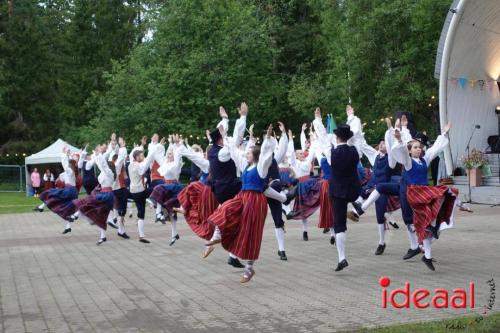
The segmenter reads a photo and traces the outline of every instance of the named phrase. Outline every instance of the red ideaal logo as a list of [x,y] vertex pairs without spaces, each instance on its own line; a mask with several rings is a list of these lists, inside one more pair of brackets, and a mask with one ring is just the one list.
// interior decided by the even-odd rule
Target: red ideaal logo
[[[410,282],[406,281],[404,288],[391,290],[389,298],[387,288],[391,282],[390,277],[384,276],[379,279],[379,284],[383,287],[382,294],[382,308],[387,308],[388,298],[391,305],[395,308],[410,308],[410,302],[417,308],[422,309],[430,307],[437,308],[449,308],[449,307],[457,309],[462,308],[474,308],[475,301],[474,298],[474,282],[469,282],[469,290],[460,288],[456,289],[453,289],[451,293],[445,289],[435,289],[433,293],[426,289],[417,289],[413,291],[410,290]],[[405,300],[401,303],[397,303],[395,299],[397,295],[402,295]]]

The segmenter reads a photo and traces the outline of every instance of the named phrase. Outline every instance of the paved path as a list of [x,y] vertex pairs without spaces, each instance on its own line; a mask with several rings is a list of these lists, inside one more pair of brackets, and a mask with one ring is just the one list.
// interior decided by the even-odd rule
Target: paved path
[[[347,253],[350,266],[343,272],[335,273],[336,249],[329,244],[329,237],[311,225],[309,242],[301,241],[301,223],[287,223],[286,245],[289,262],[283,262],[278,259],[272,221],[269,216],[266,224],[260,260],[255,265],[256,275],[250,283],[241,286],[239,279],[241,272],[226,264],[226,253],[219,247],[208,259],[201,259],[202,241],[191,232],[182,220],[179,224],[180,240],[172,247],[168,247],[170,226],[150,223],[146,225],[146,234],[153,242],[148,245],[139,243],[133,220],[127,220],[128,232],[133,240],[120,240],[111,228],[108,232],[108,242],[99,247],[95,245],[98,233],[96,228],[77,221],[71,235],[60,235],[64,224],[52,213],[0,215],[0,319],[2,332],[272,332],[325,332],[458,316],[472,313],[472,310],[381,309],[381,290],[377,279],[386,274],[392,279],[391,287],[402,287],[407,279],[416,288],[465,288],[472,279],[476,284],[476,312],[480,313],[489,295],[487,280],[493,277],[500,283],[500,207],[475,206],[475,214],[457,213],[456,228],[445,232],[435,244],[433,255],[437,259],[436,272],[430,272],[418,258],[406,262],[401,259],[407,248],[407,237],[404,229],[388,231],[386,253],[382,256],[373,256],[378,239],[373,212],[367,213],[359,224],[349,223]],[[146,215],[152,217],[152,210]]]

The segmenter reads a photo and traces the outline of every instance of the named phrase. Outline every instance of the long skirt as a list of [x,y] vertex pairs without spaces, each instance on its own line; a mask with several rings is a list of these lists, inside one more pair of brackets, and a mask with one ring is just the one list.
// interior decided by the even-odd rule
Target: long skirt
[[182,191],[183,187],[180,183],[166,183],[155,186],[149,198],[166,209],[169,214],[174,214],[173,207],[179,207],[178,194]]
[[295,200],[293,210],[296,214],[292,219],[297,220],[301,220],[307,218],[316,212],[320,205],[321,184],[319,178],[309,178],[298,183],[297,194]]
[[180,192],[178,196],[178,199],[185,212],[185,220],[188,225],[196,235],[206,240],[210,240],[214,232],[215,226],[209,223],[208,222],[208,218],[216,209],[218,205],[216,198],[211,189],[211,187],[206,185],[199,181],[191,183]]
[[217,226],[221,233],[221,242],[224,249],[232,253],[241,259],[246,260],[257,260],[259,256],[263,233],[264,225],[267,213],[267,201],[265,196],[262,192],[248,191],[242,191],[235,197],[227,201],[214,212],[209,218],[209,222]]
[[[451,189],[443,185],[436,186],[416,185],[409,185],[407,189],[407,199],[409,204],[413,211],[413,223],[420,242],[427,238],[431,233],[425,229],[434,221],[440,230],[448,228],[453,225],[453,212],[458,192],[455,188]],[[442,222],[446,225],[441,226]]]
[[80,212],[83,218],[87,220],[91,224],[95,224],[105,230],[107,229],[107,219],[110,212],[113,208],[114,198],[113,192],[99,192],[94,190],[91,194],[81,199],[73,201],[75,205]]
[[73,202],[78,196],[76,187],[69,185],[67,185],[62,188],[53,188],[48,190],[41,193],[39,197],[46,205],[50,210],[58,215],[65,220],[69,221],[71,215],[77,211],[77,209]]
[[334,218],[332,200],[329,194],[329,181],[325,179],[320,179],[321,186],[320,197],[320,215],[319,219],[318,228],[333,228]]

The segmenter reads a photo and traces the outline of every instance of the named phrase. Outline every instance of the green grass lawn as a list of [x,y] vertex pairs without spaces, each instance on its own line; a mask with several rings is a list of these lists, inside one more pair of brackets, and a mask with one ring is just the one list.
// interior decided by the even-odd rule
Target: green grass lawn
[[462,318],[434,321],[422,323],[408,324],[369,329],[364,329],[353,332],[360,333],[426,333],[430,332],[435,333],[448,333],[452,332],[469,333],[496,333],[500,332],[500,313],[495,313],[483,316],[464,317]]
[[35,206],[40,204],[41,202],[38,198],[30,197],[26,197],[26,194],[24,192],[20,193],[12,193],[6,192],[4,193],[0,193],[0,214],[17,213],[30,212]]

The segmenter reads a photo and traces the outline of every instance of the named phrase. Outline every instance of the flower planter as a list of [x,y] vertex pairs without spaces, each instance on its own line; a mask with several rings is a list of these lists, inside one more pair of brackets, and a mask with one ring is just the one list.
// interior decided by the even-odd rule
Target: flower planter
[[473,168],[475,169],[468,169],[467,171],[468,177],[471,187],[476,187],[481,186],[482,182],[482,173],[481,169],[477,168]]

